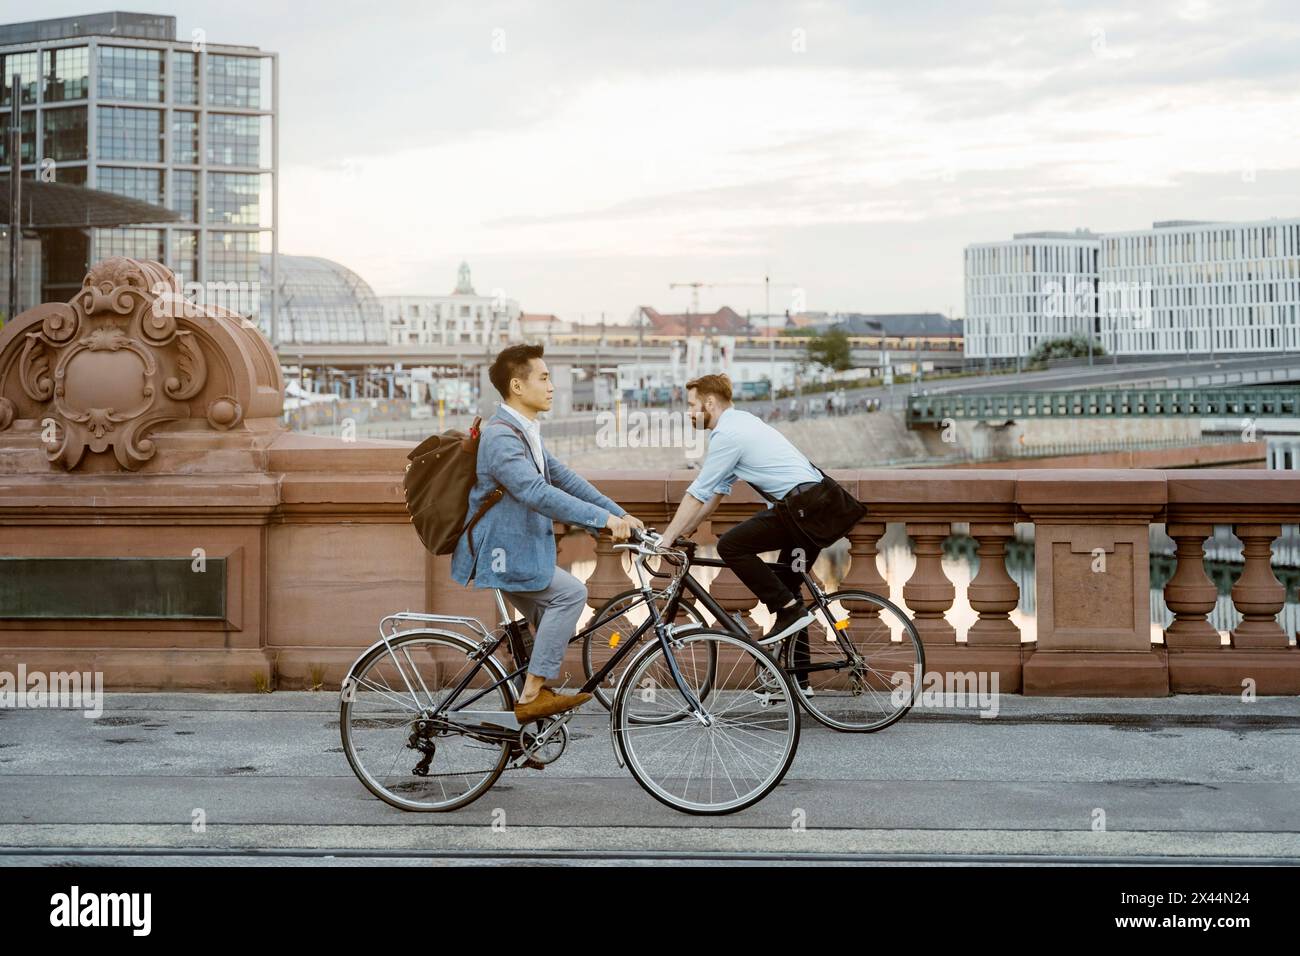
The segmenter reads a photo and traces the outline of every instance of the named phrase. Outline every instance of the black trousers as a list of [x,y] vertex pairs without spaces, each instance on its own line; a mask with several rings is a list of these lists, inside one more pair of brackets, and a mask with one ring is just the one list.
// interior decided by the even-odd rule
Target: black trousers
[[720,558],[737,576],[745,586],[775,614],[793,599],[801,601],[802,576],[800,572],[790,568],[772,569],[757,556],[762,552],[780,551],[779,562],[786,564],[802,559],[800,565],[805,570],[809,570],[821,551],[802,535],[789,529],[773,508],[768,508],[730,529],[718,539],[717,550]]

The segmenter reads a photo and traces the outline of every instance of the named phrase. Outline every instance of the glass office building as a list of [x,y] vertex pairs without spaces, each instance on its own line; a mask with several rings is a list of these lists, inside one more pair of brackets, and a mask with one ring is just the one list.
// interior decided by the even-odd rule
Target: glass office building
[[[42,296],[45,301],[65,301],[78,289],[89,264],[114,254],[163,261],[187,283],[200,283],[207,300],[255,317],[269,334],[258,293],[261,254],[275,252],[277,169],[277,56],[256,47],[211,43],[201,31],[179,39],[175,17],[116,12],[0,26],[0,119],[6,126],[13,108],[12,77],[21,75],[20,101],[23,175],[86,186],[172,209],[182,217],[175,223],[85,229],[63,238],[43,255]],[[0,163],[9,164],[5,145],[0,142]]]

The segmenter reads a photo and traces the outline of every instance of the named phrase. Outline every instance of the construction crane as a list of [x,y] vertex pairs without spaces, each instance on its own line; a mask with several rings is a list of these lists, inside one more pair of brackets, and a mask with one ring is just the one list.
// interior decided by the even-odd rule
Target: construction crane
[[[692,289],[692,314],[699,314],[699,288],[752,288],[762,286],[765,291],[765,310],[764,319],[769,335],[769,380],[772,398],[775,398],[776,380],[776,359],[775,346],[776,336],[770,324],[770,288],[775,285],[779,288],[798,288],[798,284],[782,282],[772,283],[769,276],[764,275],[762,282],[735,282],[713,283],[699,281],[678,283],[670,283],[670,289],[687,288]],[[692,331],[691,327],[692,315],[688,313],[685,331],[688,339]]]
[[779,288],[798,288],[797,284],[781,282],[772,283],[769,276],[764,276],[763,282],[705,282],[701,281],[670,283],[670,289],[687,288],[692,289],[691,312],[687,317],[686,328],[686,335],[690,336],[692,316],[700,314],[699,297],[699,289],[704,288],[750,288],[763,287],[765,291],[765,321],[770,321],[770,290],[773,285]]

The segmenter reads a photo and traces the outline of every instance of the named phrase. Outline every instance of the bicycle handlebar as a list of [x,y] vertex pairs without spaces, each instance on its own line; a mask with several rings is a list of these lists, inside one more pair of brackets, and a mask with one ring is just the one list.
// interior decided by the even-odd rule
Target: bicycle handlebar
[[634,552],[644,568],[644,562],[647,557],[656,556],[665,558],[673,564],[683,568],[687,563],[687,556],[684,552],[665,545],[661,535],[651,528],[641,529],[633,528],[631,533],[632,541],[628,543],[616,543],[613,549]]

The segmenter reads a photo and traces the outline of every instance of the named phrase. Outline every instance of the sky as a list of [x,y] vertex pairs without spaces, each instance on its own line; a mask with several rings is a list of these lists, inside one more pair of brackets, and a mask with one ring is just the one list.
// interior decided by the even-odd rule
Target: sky
[[[626,322],[638,305],[684,312],[692,294],[669,283],[701,282],[700,307],[764,311],[763,276],[771,278],[771,309],[963,314],[963,246],[1043,229],[1134,230],[1164,219],[1248,220],[1300,216],[1300,19],[1294,0],[1057,3],[1038,0],[999,2],[607,2],[283,2],[276,0],[143,1],[131,10],[175,14],[182,39],[201,28],[210,41],[252,44],[281,54],[280,250],[335,259],[357,272],[380,294],[446,294],[454,287],[458,263],[469,261],[477,291],[516,298],[524,309],[578,321]],[[4,22],[89,12],[86,1],[49,0],[39,11],[4,0]]]

